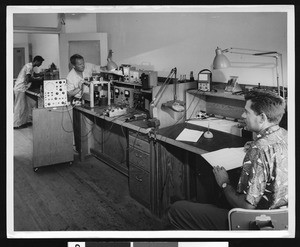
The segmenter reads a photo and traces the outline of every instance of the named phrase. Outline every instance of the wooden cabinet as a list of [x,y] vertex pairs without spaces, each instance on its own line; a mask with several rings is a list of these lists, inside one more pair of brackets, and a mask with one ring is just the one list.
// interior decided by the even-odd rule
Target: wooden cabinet
[[142,169],[137,166],[130,164],[129,171],[129,187],[131,196],[146,207],[150,209],[150,177],[149,172],[146,171]]
[[158,168],[158,185],[157,189],[158,195],[158,208],[159,210],[158,215],[161,217],[165,215],[170,205],[176,201],[186,199],[190,199],[190,168],[188,160],[188,152],[185,150],[163,142],[158,142],[158,160],[157,164]]
[[151,163],[150,156],[151,158],[150,144],[145,135],[138,135],[138,132],[129,131],[129,188],[131,196],[145,206],[151,210],[151,180],[150,173]]
[[39,108],[33,109],[33,169],[40,167],[54,164],[70,162],[74,160],[73,145],[73,137],[72,114],[72,107],[58,107],[56,108]]
[[113,122],[109,122],[105,121],[104,124],[102,139],[101,144],[102,142],[103,156],[104,157],[108,159],[111,164],[114,164],[115,168],[119,170],[121,172],[127,175],[128,175],[127,149],[127,129],[120,125],[118,125]]

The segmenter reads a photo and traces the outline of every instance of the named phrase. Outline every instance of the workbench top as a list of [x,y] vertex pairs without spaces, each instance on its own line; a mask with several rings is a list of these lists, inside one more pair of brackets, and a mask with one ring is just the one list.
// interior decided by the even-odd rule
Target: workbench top
[[127,114],[122,115],[114,117],[109,117],[103,114],[108,107],[106,106],[100,107],[102,106],[97,106],[93,108],[91,108],[87,106],[76,106],[76,109],[80,111],[94,116],[105,120],[111,122],[115,123],[122,126],[132,130],[137,131],[143,134],[148,134],[151,129],[152,128],[149,128],[147,124],[147,120],[141,120],[129,122],[126,122],[126,120],[135,114],[138,114],[143,112],[133,109],[128,108]]
[[178,147],[197,154],[201,154],[205,153],[210,152],[224,148],[233,147],[243,147],[244,145],[249,139],[242,137],[236,136],[232,134],[212,129],[209,130],[213,133],[213,138],[209,139],[206,138],[202,135],[197,142],[177,141],[176,139],[179,134],[186,128],[187,129],[202,131],[204,132],[207,131],[207,128],[188,123],[182,123],[160,129],[157,134],[157,141],[165,142]]

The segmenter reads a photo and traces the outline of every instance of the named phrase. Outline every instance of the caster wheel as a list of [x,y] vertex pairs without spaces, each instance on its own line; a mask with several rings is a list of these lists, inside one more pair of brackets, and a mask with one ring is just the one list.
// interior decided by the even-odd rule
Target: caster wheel
[[35,173],[36,172],[38,171],[38,168],[35,168],[33,169]]

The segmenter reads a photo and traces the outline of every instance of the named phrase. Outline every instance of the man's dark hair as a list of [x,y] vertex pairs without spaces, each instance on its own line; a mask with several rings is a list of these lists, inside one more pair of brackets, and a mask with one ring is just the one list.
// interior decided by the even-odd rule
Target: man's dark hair
[[38,61],[39,62],[43,62],[44,60],[44,58],[38,55],[34,57],[33,62]]
[[280,121],[285,112],[286,103],[284,99],[276,93],[271,91],[265,90],[254,90],[247,92],[245,95],[245,100],[251,100],[252,104],[251,105],[251,109],[258,115],[262,113],[264,113],[267,117],[269,121],[270,122],[274,123],[279,124]]
[[84,59],[82,56],[78,54],[75,54],[71,56],[70,59],[70,63],[75,66],[76,64],[76,59]]

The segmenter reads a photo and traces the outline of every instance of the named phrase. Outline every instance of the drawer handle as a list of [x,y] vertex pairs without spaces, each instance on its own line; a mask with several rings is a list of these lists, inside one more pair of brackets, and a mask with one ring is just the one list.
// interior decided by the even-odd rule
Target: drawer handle
[[142,158],[142,155],[138,155],[136,152],[135,155],[137,158]]
[[144,181],[141,179],[143,178],[140,178],[136,176],[135,175],[135,179],[140,182]]

